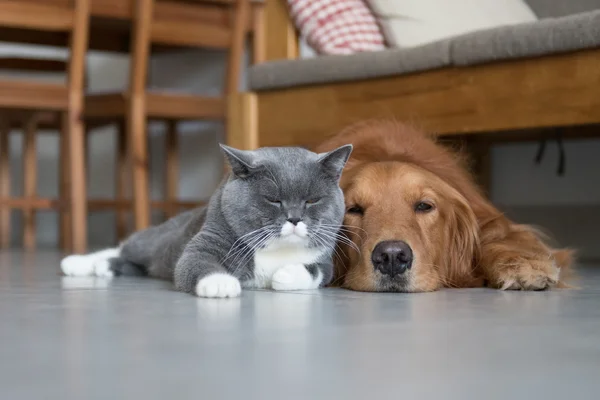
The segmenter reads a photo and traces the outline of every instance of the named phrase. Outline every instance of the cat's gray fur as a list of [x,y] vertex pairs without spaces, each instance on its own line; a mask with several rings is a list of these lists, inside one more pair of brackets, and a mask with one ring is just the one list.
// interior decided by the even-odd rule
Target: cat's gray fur
[[270,231],[275,237],[288,218],[301,218],[308,227],[308,247],[323,248],[319,261],[306,267],[313,277],[320,271],[323,275],[321,286],[330,283],[333,274],[332,255],[335,246],[337,229],[341,224],[344,214],[343,194],[339,186],[339,177],[353,147],[348,145],[326,154],[317,154],[301,148],[264,148],[253,151],[244,151],[222,146],[223,151],[231,167],[232,171],[213,195],[207,206],[183,213],[157,226],[135,233],[122,244],[119,257],[111,259],[111,268],[116,275],[144,273],[154,277],[172,280],[178,290],[193,293],[199,280],[211,274],[221,272],[233,275],[243,283],[254,278],[253,246],[257,244],[255,236],[249,233],[268,226],[274,227]]

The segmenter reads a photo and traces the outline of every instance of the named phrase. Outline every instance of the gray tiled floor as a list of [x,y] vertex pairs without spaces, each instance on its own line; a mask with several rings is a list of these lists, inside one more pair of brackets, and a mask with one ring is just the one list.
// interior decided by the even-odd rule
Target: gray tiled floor
[[97,279],[65,278],[57,276],[58,254],[42,252],[28,256],[17,252],[0,254],[0,399],[278,399],[507,399],[597,399],[600,395],[600,268],[582,267],[582,289],[542,292],[503,292],[485,289],[449,290],[426,294],[367,294],[338,290],[300,293],[244,292],[242,299],[224,300],[199,299],[172,291],[168,283],[146,279],[117,279],[111,282]]

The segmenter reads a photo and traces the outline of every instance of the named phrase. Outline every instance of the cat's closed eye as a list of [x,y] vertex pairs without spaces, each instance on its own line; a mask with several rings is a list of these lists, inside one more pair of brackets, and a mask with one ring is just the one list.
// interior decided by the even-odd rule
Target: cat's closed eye
[[277,199],[268,197],[265,197],[265,199],[267,202],[273,204],[271,205],[281,206],[281,201]]
[[318,198],[315,198],[307,200],[304,202],[308,205],[312,205],[317,203],[322,199]]

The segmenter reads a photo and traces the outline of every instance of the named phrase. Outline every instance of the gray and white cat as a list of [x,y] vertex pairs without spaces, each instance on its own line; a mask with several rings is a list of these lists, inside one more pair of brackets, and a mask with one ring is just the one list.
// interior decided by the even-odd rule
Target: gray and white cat
[[207,206],[183,213],[157,226],[135,233],[118,248],[105,250],[87,255],[73,255],[61,260],[61,270],[67,276],[88,276],[145,275],[174,281],[175,289],[205,297],[239,297],[242,288],[271,288],[275,290],[291,290],[314,289],[330,283],[333,273],[332,256],[344,214],[343,194],[339,186],[339,178],[352,149],[350,144],[328,153],[318,154],[299,148],[263,148],[253,151],[242,151],[225,146],[221,147],[233,171],[212,196]]

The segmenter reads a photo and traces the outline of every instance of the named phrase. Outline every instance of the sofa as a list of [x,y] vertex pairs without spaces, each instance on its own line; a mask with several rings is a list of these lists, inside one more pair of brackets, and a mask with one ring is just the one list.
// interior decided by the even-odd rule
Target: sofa
[[263,60],[250,68],[247,91],[230,100],[229,111],[232,118],[228,131],[230,144],[244,148],[283,145],[313,146],[329,135],[356,121],[373,118],[395,118],[443,136],[468,138],[480,163],[485,163],[489,144],[499,140],[525,140],[538,139],[559,128],[567,135],[594,135],[600,132],[595,125],[600,123],[600,0],[526,0],[539,21],[478,31],[415,47],[349,55],[323,56],[299,60],[297,37],[283,0],[265,0]]

